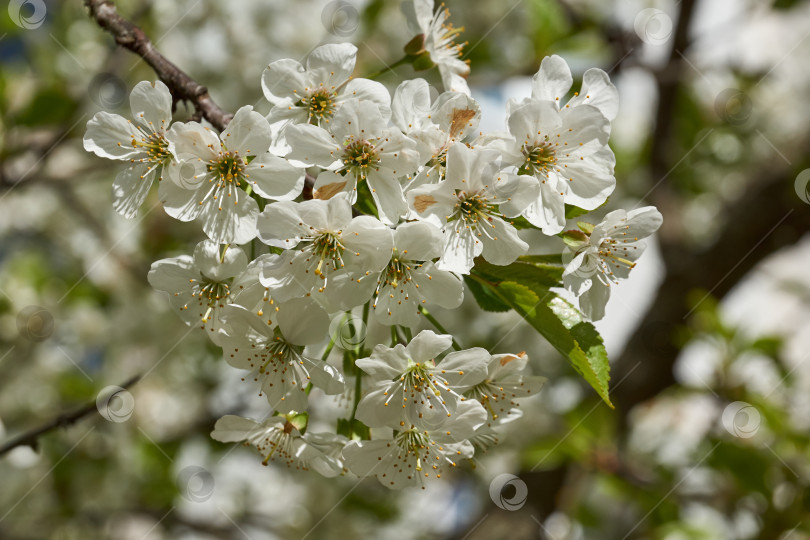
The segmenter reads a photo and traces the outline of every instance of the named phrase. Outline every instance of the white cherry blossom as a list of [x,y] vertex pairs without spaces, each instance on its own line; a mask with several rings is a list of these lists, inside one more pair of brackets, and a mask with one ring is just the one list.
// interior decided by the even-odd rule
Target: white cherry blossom
[[320,342],[328,332],[330,320],[326,312],[311,298],[296,298],[283,303],[278,303],[270,313],[258,314],[233,304],[225,307],[222,314],[223,321],[228,325],[227,336],[221,339],[224,358],[231,366],[251,372],[246,378],[257,382],[271,407],[280,412],[301,411],[306,408],[308,399],[307,387],[310,383],[332,395],[341,393],[344,388],[342,375],[332,366],[310,357],[304,347]]
[[603,204],[615,187],[616,182],[613,173],[615,158],[607,143],[610,131],[610,123],[596,107],[586,104],[560,111],[552,101],[531,99],[511,108],[508,123],[509,130],[515,141],[504,148],[504,161],[518,168],[521,173],[535,176],[540,182],[540,196],[522,213],[528,221],[550,235],[559,233],[565,226],[565,204],[570,204],[590,211]]
[[263,464],[277,460],[284,463],[289,467],[301,470],[313,470],[326,477],[334,477],[341,474],[343,467],[341,462],[334,454],[329,447],[336,445],[341,446],[346,443],[345,437],[330,433],[308,433],[302,436],[293,421],[283,416],[273,416],[261,422],[233,415],[225,415],[217,421],[211,435],[213,439],[222,442],[237,442],[244,441],[249,445],[255,447],[264,458]]
[[377,439],[369,441],[352,441],[342,450],[346,468],[359,476],[374,476],[384,485],[392,489],[419,486],[424,489],[425,481],[431,477],[440,478],[444,472],[456,466],[460,460],[472,458],[475,449],[468,439],[473,436],[477,427],[482,425],[486,419],[486,412],[474,401],[460,402],[453,418],[437,429],[427,430],[402,423],[391,439]]
[[267,100],[274,105],[268,117],[269,122],[285,121],[293,123],[313,123],[326,127],[343,104],[350,100],[366,100],[376,104],[386,117],[390,116],[390,95],[384,85],[374,81],[351,77],[356,62],[357,48],[349,43],[325,45],[315,48],[309,56],[305,67],[294,59],[284,59],[273,62],[264,70],[261,80],[262,89]]
[[403,10],[407,18],[409,27],[413,34],[423,36],[423,50],[428,54],[431,61],[438,66],[445,90],[470,94],[466,79],[470,71],[469,63],[460,59],[465,43],[457,44],[454,39],[462,32],[464,28],[456,28],[449,22],[450,12],[442,5],[434,13],[434,0],[407,0],[403,5]]
[[378,344],[370,357],[356,360],[356,365],[368,375],[365,379],[373,382],[372,391],[363,397],[357,409],[357,418],[370,427],[397,427],[403,422],[421,427],[438,427],[452,417],[460,403],[466,400],[461,394],[485,379],[489,355],[485,349],[475,348],[448,353],[440,362],[435,359],[451,347],[452,335],[438,335],[431,331],[424,330],[414,337],[406,347],[398,343],[393,349]]
[[291,202],[279,202],[268,205],[258,220],[259,238],[263,243],[286,250],[280,255],[270,255],[262,269],[261,282],[277,300],[282,301],[315,292],[337,294],[342,287],[353,282],[349,279],[342,280],[336,279],[339,275],[358,274],[366,271],[379,272],[388,265],[393,248],[392,231],[378,220],[370,216],[352,217],[352,210],[346,194],[339,194],[328,200],[312,200],[299,203]]
[[163,82],[157,80],[153,83],[142,81],[135,86],[130,95],[130,104],[133,121],[128,120],[118,115],[105,112],[97,112],[88,123],[83,142],[85,150],[104,158],[129,162],[129,166],[117,175],[113,184],[113,207],[119,214],[133,219],[144,202],[155,177],[161,180],[166,166],[171,162],[172,156],[165,136],[172,119],[172,96]]
[[210,129],[196,122],[174,124],[166,135],[170,150],[178,162],[170,167],[171,182],[167,182],[161,197],[167,213],[180,221],[201,220],[204,232],[215,242],[240,244],[248,242],[256,236],[256,219],[259,213],[258,204],[250,195],[251,190],[264,198],[276,200],[291,200],[301,193],[304,183],[304,171],[285,160],[268,152],[272,139],[271,128],[263,116],[246,106],[238,110],[229,124],[219,137]]
[[[611,284],[618,284],[619,280],[628,278],[630,272],[645,249],[645,244],[641,240],[653,234],[661,225],[663,218],[655,207],[643,207],[628,212],[621,209],[610,212],[590,233],[579,231],[571,231],[569,235],[569,247],[566,255],[567,263],[563,276],[564,287],[579,297],[579,304],[585,314],[592,320],[598,320],[604,317],[604,310],[610,295]],[[583,225],[587,231],[589,226]]]
[[525,372],[528,361],[528,356],[524,351],[516,355],[512,354],[503,354],[493,355],[488,363],[486,379],[466,392],[465,396],[479,400],[488,412],[491,420],[496,423],[504,423],[512,421],[518,418],[522,415],[515,400],[533,395],[539,392],[547,379],[543,377],[530,375]]
[[215,343],[219,343],[226,331],[220,316],[222,309],[229,304],[238,292],[254,284],[258,278],[258,269],[255,265],[249,268],[247,256],[242,249],[234,246],[226,248],[224,254],[220,254],[219,245],[209,240],[198,243],[192,256],[186,255],[160,260],[153,263],[148,275],[148,281],[153,288],[168,293],[170,302],[187,326],[200,325]]
[[475,131],[480,120],[480,107],[470,96],[457,92],[443,92],[431,106],[430,87],[424,79],[414,79],[403,82],[395,91],[392,104],[392,122],[403,132],[416,142],[422,166],[413,179],[407,184],[406,189],[410,189],[426,183],[436,183],[444,178],[447,152],[450,146],[471,136]]
[[348,193],[353,204],[357,198],[357,185],[361,180],[366,182],[379,212],[380,219],[387,224],[395,224],[407,211],[407,205],[399,178],[413,173],[418,167],[419,156],[414,142],[396,129],[389,128],[378,108],[373,104],[355,100],[345,104],[335,116],[331,133],[322,128],[309,124],[292,125],[285,132],[288,143],[292,149],[287,158],[309,165],[316,165],[329,170],[321,173],[315,182],[313,196],[317,199],[328,199],[341,192]]
[[[358,278],[353,276],[359,285],[355,290],[347,286],[346,293],[363,301],[372,298],[375,317],[378,322],[388,325],[417,326],[421,319],[420,305],[437,305],[443,308],[452,309],[458,307],[463,299],[463,284],[460,278],[451,272],[438,269],[432,261],[442,255],[443,236],[439,228],[427,222],[407,222],[399,225],[394,232],[394,249],[390,261],[381,272],[366,272]],[[352,305],[345,303],[339,307],[347,309]]]
[[558,108],[569,108],[584,104],[590,105],[596,108],[610,121],[615,120],[618,110],[619,102],[617,90],[611,82],[607,73],[597,68],[588,69],[583,75],[581,91],[577,93],[563,105],[562,100],[569,92],[574,81],[569,67],[565,60],[557,55],[544,58],[538,71],[532,78],[532,99],[553,101]]
[[518,237],[516,229],[503,218],[516,217],[538,198],[539,183],[535,178],[500,171],[500,157],[497,151],[489,149],[471,149],[462,144],[455,144],[449,150],[447,156],[446,180],[440,183],[423,185],[408,192],[409,204],[417,216],[443,227],[445,237],[442,257],[437,264],[437,268],[464,274],[469,274],[475,257],[481,255],[488,261],[497,265],[508,265],[528,250],[528,244]]

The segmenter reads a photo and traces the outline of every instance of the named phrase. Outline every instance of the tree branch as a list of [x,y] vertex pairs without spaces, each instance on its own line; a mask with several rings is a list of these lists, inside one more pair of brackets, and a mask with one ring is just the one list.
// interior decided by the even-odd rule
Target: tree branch
[[89,9],[90,14],[99,26],[107,31],[114,37],[117,44],[140,56],[149,65],[167,86],[176,100],[184,100],[193,104],[197,115],[208,120],[217,130],[223,130],[233,115],[222,110],[209,95],[207,88],[199,84],[155,49],[149,39],[140,28],[119,15],[112,0],[84,0],[85,6]]
[[[11,439],[0,447],[0,456],[19,446],[28,446],[35,449],[38,444],[38,438],[44,434],[55,429],[72,425],[81,419],[97,410],[96,399],[70,413],[61,414],[52,420],[39,427],[19,435]],[[137,383],[140,379],[142,375],[136,375],[119,386],[125,389],[130,387]]]

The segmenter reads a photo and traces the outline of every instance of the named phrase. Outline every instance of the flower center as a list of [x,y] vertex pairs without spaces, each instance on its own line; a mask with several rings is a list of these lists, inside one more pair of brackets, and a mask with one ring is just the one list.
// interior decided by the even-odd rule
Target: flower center
[[212,311],[229,303],[230,292],[228,283],[213,281],[203,276],[201,280],[191,279],[190,282],[193,283],[191,296],[198,299],[200,307],[207,307],[206,311],[201,316],[202,322],[207,323],[211,318]]
[[533,175],[540,174],[546,174],[555,168],[557,159],[555,147],[546,140],[539,143],[529,144],[525,144],[522,149],[522,152],[525,157],[525,161],[521,169],[526,172]]
[[458,200],[448,221],[456,220],[461,222],[466,228],[473,229],[477,227],[482,219],[488,221],[491,215],[495,215],[487,197],[483,193],[477,192],[469,194],[463,191],[457,194]]
[[437,11],[431,24],[431,33],[435,38],[435,48],[455,57],[461,56],[462,51],[467,42],[456,44],[453,40],[464,31],[464,27],[455,28],[449,21],[450,15],[450,11],[442,3],[442,8]]
[[304,250],[310,252],[306,260],[309,266],[304,272],[309,273],[311,269],[314,274],[324,280],[323,286],[319,288],[319,292],[323,292],[326,285],[327,273],[341,269],[345,266],[342,256],[346,248],[344,246],[338,233],[330,232],[322,232],[311,238],[310,243]]
[[168,143],[165,139],[162,134],[156,133],[151,133],[143,137],[139,141],[133,136],[131,143],[134,148],[141,148],[145,150],[147,154],[145,161],[156,164],[166,164],[172,157],[168,150]]
[[370,169],[377,169],[379,165],[380,161],[379,153],[373,144],[365,140],[356,140],[349,143],[344,149],[342,160],[344,165],[343,169],[352,173],[359,179],[365,179]]
[[336,108],[336,104],[334,100],[336,93],[330,91],[324,88],[313,91],[308,97],[300,99],[296,106],[306,107],[308,111],[308,121],[316,123],[323,121],[328,122],[334,114]]
[[223,187],[232,185],[238,188],[247,177],[245,173],[245,163],[237,151],[221,152],[217,159],[210,160],[207,167],[209,172],[213,172],[215,177],[219,177],[218,187]]

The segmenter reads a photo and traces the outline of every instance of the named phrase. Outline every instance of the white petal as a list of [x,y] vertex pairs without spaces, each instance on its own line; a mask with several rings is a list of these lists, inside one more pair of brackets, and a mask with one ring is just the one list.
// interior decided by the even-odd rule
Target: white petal
[[563,194],[557,188],[556,177],[550,177],[540,183],[540,198],[528,207],[522,214],[531,224],[542,229],[543,233],[550,236],[561,232],[565,226],[566,220]]
[[330,133],[320,127],[309,124],[295,124],[287,127],[284,133],[288,143],[293,150],[285,157],[309,165],[317,165],[321,167],[328,168],[334,164],[341,156],[341,150],[334,138]]
[[140,157],[145,157],[145,152],[138,148],[133,147],[132,140],[142,140],[143,135],[133,123],[118,115],[105,112],[97,112],[87,124],[87,130],[83,139],[84,149],[101,157],[118,160],[129,159],[136,159]]
[[130,104],[133,119],[148,132],[162,132],[169,128],[172,118],[172,97],[168,88],[163,82],[158,80],[153,83],[146,81],[139,82],[133,89],[130,95]]
[[372,171],[366,179],[379,213],[380,220],[387,225],[392,225],[396,224],[401,216],[405,215],[408,209],[408,205],[398,180]]
[[329,316],[317,302],[310,297],[303,297],[294,299],[281,303],[278,307],[278,324],[286,340],[295,345],[307,345],[320,342],[328,333],[330,322]]
[[424,79],[418,78],[417,79],[407,80],[399,85],[395,91],[391,106],[392,110],[392,121],[403,133],[424,129],[423,123],[429,124],[428,116],[431,112],[431,101],[429,84]]
[[415,221],[403,223],[398,226],[394,233],[394,245],[402,258],[413,261],[428,261],[441,256],[443,236],[441,230],[431,223]]
[[[343,256],[347,269],[355,269],[365,271],[378,272],[388,265],[393,251],[393,236],[391,230],[378,220],[370,216],[358,216],[353,219],[348,227],[344,231],[342,237],[346,250]],[[329,202],[337,199],[333,198]]]
[[237,276],[246,270],[248,262],[247,256],[242,249],[236,246],[231,246],[225,251],[224,256],[221,256],[219,245],[212,241],[206,240],[197,244],[194,253],[194,259],[195,267],[205,276],[215,281],[222,281]]
[[508,120],[509,131],[515,138],[518,144],[522,145],[526,142],[533,142],[539,140],[546,136],[555,136],[563,128],[563,121],[560,113],[554,104],[550,101],[528,100],[513,108]]
[[220,140],[212,130],[196,122],[178,123],[173,124],[165,136],[169,144],[169,150],[177,159],[185,159],[189,156],[195,156],[208,161],[216,158],[221,148]]
[[404,417],[405,410],[402,406],[403,402],[401,387],[392,385],[388,383],[382,383],[374,390],[363,397],[358,405],[356,416],[359,420],[370,427],[396,427]]
[[338,86],[349,78],[354,70],[357,52],[357,47],[349,43],[329,44],[318,47],[312,51],[307,60],[307,70],[318,71],[317,80],[330,90],[334,86]]
[[593,286],[579,297],[579,302],[583,312],[593,321],[601,320],[605,314],[605,308],[610,296],[610,287],[597,280],[593,280]]
[[269,289],[272,297],[279,302],[283,302],[295,298],[303,296],[309,291],[296,280],[296,272],[302,272],[296,265],[296,259],[302,255],[292,251],[288,251],[281,255],[272,254],[264,260],[262,265],[260,277],[261,284]]
[[445,181],[452,188],[466,191],[482,189],[486,185],[491,184],[495,177],[500,164],[500,157],[497,151],[490,149],[472,149],[463,144],[455,144],[447,151],[447,163]]
[[291,59],[283,59],[271,63],[263,72],[261,78],[261,84],[263,92],[267,100],[274,104],[287,100],[297,101],[303,96],[304,88],[308,86],[309,79],[302,65],[298,61]]
[[203,206],[198,203],[204,200],[207,196],[206,190],[210,190],[212,186],[204,185],[198,190],[186,189],[177,185],[172,179],[165,179],[159,183],[158,188],[159,197],[164,209],[169,216],[184,222],[192,221],[200,215]]
[[554,55],[549,57],[545,57],[538,72],[532,79],[532,98],[556,102],[559,106],[560,100],[566,96],[571,87],[573,80],[570,69],[564,59],[557,55]]
[[155,176],[155,169],[150,169],[147,164],[138,163],[118,173],[113,184],[113,206],[116,211],[123,216],[130,219],[135,217],[146,198]]
[[412,339],[406,347],[406,351],[409,357],[415,362],[420,363],[424,363],[434,359],[443,352],[450,348],[452,344],[452,335],[437,334],[429,330],[423,330]]
[[354,99],[350,99],[344,103],[335,115],[331,124],[331,128],[335,136],[342,141],[351,138],[359,140],[380,136],[386,129],[387,123],[381,112],[380,108],[375,104]]
[[446,226],[443,254],[436,265],[438,269],[454,272],[460,274],[469,274],[470,270],[474,264],[474,258],[482,253],[484,247],[483,243],[476,238],[474,233],[465,228],[460,228],[458,235],[453,227],[458,223],[452,222]]
[[491,230],[481,236],[481,240],[484,245],[482,253],[483,257],[489,262],[496,265],[507,265],[512,263],[520,256],[524,254],[528,251],[528,244],[519,237],[515,228],[511,225],[498,218],[493,218],[490,224],[493,226]]
[[235,442],[247,439],[259,426],[257,422],[253,420],[233,415],[226,415],[217,420],[213,431],[210,436],[216,440],[222,442]]
[[610,131],[610,123],[597,108],[587,105],[581,105],[576,107],[561,111],[564,124],[559,137],[557,139],[559,151],[565,146],[565,156],[586,157],[603,148],[608,142]]
[[239,152],[243,159],[249,155],[258,156],[268,151],[272,143],[272,132],[270,126],[265,117],[254,111],[251,106],[243,106],[237,111],[220,136],[222,143],[228,150]]
[[407,193],[407,198],[409,206],[420,219],[425,219],[433,223],[438,226],[442,226],[458,201],[453,187],[446,182],[434,184],[427,184],[411,190]]
[[587,210],[592,210],[599,207],[615,189],[616,180],[613,174],[613,165],[615,161],[612,150],[606,146],[597,152],[586,157],[566,160],[565,166],[558,174],[562,181],[568,189],[565,195],[565,202]]
[[374,348],[370,357],[359,359],[355,362],[357,366],[372,377],[377,381],[390,381],[398,377],[406,370],[408,365],[409,354],[404,345],[398,344],[392,348],[388,348],[381,344],[377,344]]
[[611,82],[608,75],[603,70],[596,68],[591,68],[584,73],[581,91],[578,96],[573,97],[567,104],[572,107],[582,104],[588,104],[598,108],[606,118],[611,121],[615,119],[618,112],[619,102],[618,91]]
[[247,181],[251,183],[255,192],[265,198],[276,200],[291,200],[300,195],[303,189],[305,176],[303,169],[294,166],[286,160],[266,152],[258,155],[246,166]]
[[345,86],[340,94],[340,100],[355,99],[362,101],[369,101],[377,105],[382,116],[385,120],[391,117],[391,96],[386,87],[378,82],[366,79],[359,78],[353,79]]
[[318,174],[313,189],[313,198],[321,200],[329,200],[337,194],[345,192],[349,195],[349,200],[352,204],[356,201],[357,195],[357,181],[354,175],[348,174],[343,175],[330,171],[323,171]]
[[451,352],[438,364],[437,368],[453,388],[465,390],[485,380],[487,376],[487,370],[490,354],[483,348],[477,347],[465,350]]
[[157,290],[164,291],[172,294],[188,289],[189,285],[189,279],[199,277],[199,273],[194,267],[194,263],[192,257],[188,255],[181,255],[180,257],[163,259],[153,262],[147,277],[151,286]]
[[203,223],[203,231],[214,241],[220,243],[227,243],[244,244],[256,237],[256,223],[259,212],[257,202],[240,190],[236,190],[233,197],[227,197],[221,196],[220,200],[210,200],[202,206],[200,217]]
[[309,234],[308,224],[300,211],[307,208],[307,203],[297,203],[289,201],[282,201],[272,204],[268,204],[257,219],[258,236],[261,241],[272,246],[287,249],[294,248],[301,240]]
[[493,191],[496,195],[498,200],[502,201],[499,206],[499,211],[505,216],[510,218],[518,216],[540,197],[540,183],[536,178],[524,175],[519,175],[501,172],[493,185]]
[[453,273],[436,268],[433,263],[429,262],[424,264],[421,271],[413,274],[413,281],[419,286],[418,290],[421,297],[427,300],[427,304],[436,305],[446,309],[454,309],[461,305],[464,287],[461,279]]

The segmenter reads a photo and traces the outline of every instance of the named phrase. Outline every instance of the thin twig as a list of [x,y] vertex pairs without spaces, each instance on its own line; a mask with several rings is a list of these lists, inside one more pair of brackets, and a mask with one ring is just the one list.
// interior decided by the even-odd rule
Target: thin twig
[[[38,438],[44,434],[55,429],[72,425],[84,417],[98,410],[95,399],[80,408],[72,412],[59,415],[55,418],[39,427],[21,434],[8,441],[0,447],[0,456],[19,446],[27,446],[36,449],[38,442]],[[142,375],[136,375],[120,385],[120,387],[126,389],[137,383],[140,379]]]
[[85,5],[98,25],[113,35],[117,44],[140,56],[155,72],[167,86],[175,100],[184,100],[193,104],[197,115],[206,119],[219,130],[223,130],[233,115],[222,110],[209,95],[207,88],[199,84],[155,49],[151,41],[140,28],[119,15],[112,0],[84,0]]

